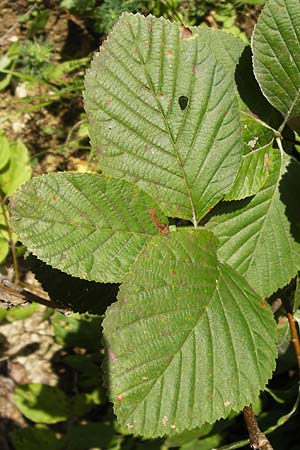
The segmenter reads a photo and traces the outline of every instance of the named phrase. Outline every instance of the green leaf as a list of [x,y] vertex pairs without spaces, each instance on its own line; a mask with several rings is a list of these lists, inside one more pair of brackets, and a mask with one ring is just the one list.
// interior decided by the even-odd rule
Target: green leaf
[[133,181],[155,198],[169,216],[193,220],[194,224],[228,192],[241,163],[242,147],[238,104],[231,76],[226,74],[221,64],[217,63],[210,48],[199,34],[162,18],[157,19],[152,16],[144,17],[140,15],[123,14],[107,41],[96,55],[86,76],[84,99],[90,125],[91,142],[100,159],[102,171],[107,174]]
[[11,143],[10,142],[9,163],[8,167],[4,167],[0,172],[0,189],[7,195],[11,195],[14,191],[31,177],[31,167],[29,161],[29,154],[27,149],[23,143],[19,140]]
[[225,204],[217,207],[212,218],[207,225],[219,239],[220,243],[218,250],[218,256],[245,277],[254,289],[262,296],[268,297],[279,288],[285,286],[300,268],[300,212],[299,208],[300,188],[300,167],[297,162],[278,150],[274,150],[273,157],[273,169],[267,181],[261,191],[251,199]]
[[268,128],[267,128],[259,121],[247,114],[242,114],[244,148],[243,161],[239,171],[230,191],[225,197],[225,200],[239,200],[256,194],[266,182],[272,166],[273,145],[274,133]]
[[300,55],[299,51],[300,37],[300,15],[299,0],[269,0],[266,4],[261,14],[254,32],[252,40],[254,71],[262,91],[271,104],[279,110],[284,116],[290,118],[300,116]]
[[70,73],[82,67],[87,64],[90,60],[89,56],[84,58],[69,60],[70,61],[65,61],[61,63],[49,66],[49,71],[47,71],[47,75],[46,79],[52,81],[57,82],[61,82],[62,77],[66,74]]
[[115,433],[113,426],[109,424],[98,422],[93,423],[89,423],[85,425],[79,425],[71,427],[62,441],[63,447],[64,450],[82,450],[91,449],[108,448],[108,445],[113,438]]
[[[68,348],[71,347],[75,347],[84,348],[91,352],[99,351],[101,332],[100,334],[101,320],[100,316],[85,314],[72,314],[68,317],[56,311],[51,318],[51,322],[55,336],[56,342],[61,345]],[[88,364],[86,368],[88,369]]]
[[245,46],[244,42],[240,38],[219,29],[214,29],[206,27],[192,27],[191,30],[199,35],[200,39],[204,41],[209,47],[211,51],[218,63],[222,65],[226,72],[230,74],[233,78],[238,63]]
[[42,426],[37,427],[30,426],[23,429],[14,429],[10,435],[14,446],[15,450],[57,450],[62,449],[60,443],[56,438],[54,432],[47,428]]
[[107,178],[98,174],[85,174],[64,172],[38,177],[25,184],[22,189],[12,197],[12,223],[21,240],[33,254],[48,264],[69,274],[84,279],[106,282],[120,282],[143,247],[158,231],[151,217],[150,210],[154,209],[160,224],[167,223],[167,219],[161,212],[155,201],[137,187],[125,181]]
[[255,399],[270,377],[275,366],[276,344],[276,326],[269,308],[237,273],[227,265],[218,264],[216,257],[216,240],[211,233],[201,229],[173,232],[168,237],[156,236],[143,251],[122,285],[118,296],[119,300],[109,308],[103,326],[107,345],[111,395],[119,421],[133,433],[154,436],[181,432],[227,416],[231,410],[238,410]]
[[235,71],[235,81],[239,95],[240,109],[243,113],[249,113],[256,117],[276,130],[278,129],[282,122],[282,115],[271,105],[263,94],[253,72],[253,57],[250,45],[246,46],[243,52]]
[[[0,169],[1,169],[8,163],[10,155],[9,147],[9,143],[4,133],[0,131]],[[0,187],[1,189],[1,184]]]
[[0,263],[5,259],[9,251],[9,237],[5,220],[3,213],[2,208],[0,208]]
[[31,304],[26,307],[26,308],[22,306],[17,306],[13,308],[12,308],[7,312],[6,319],[7,321],[12,322],[19,320],[25,320],[30,317],[40,309],[40,304],[36,303],[31,303]]
[[58,388],[53,386],[31,383],[33,384],[26,384],[16,387],[14,398],[17,406],[24,416],[34,422],[49,424],[53,424],[59,422],[67,420],[69,416],[69,403],[68,398],[65,393]]

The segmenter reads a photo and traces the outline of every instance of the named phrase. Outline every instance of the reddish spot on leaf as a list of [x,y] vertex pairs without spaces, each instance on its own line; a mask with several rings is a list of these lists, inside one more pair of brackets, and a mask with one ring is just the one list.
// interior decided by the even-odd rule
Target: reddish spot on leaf
[[160,224],[158,221],[158,219],[154,208],[150,208],[149,211],[149,213],[154,224],[158,230],[160,234],[165,236],[169,234],[169,226],[166,224]]
[[180,38],[183,39],[191,39],[193,35],[191,30],[183,25],[180,25]]
[[111,351],[109,351],[108,354],[108,359],[112,362],[114,362],[118,359],[115,353]]
[[198,66],[199,65],[195,64],[193,66],[193,74],[195,77],[198,73],[199,69],[198,70]]
[[118,401],[121,402],[125,399],[125,398],[124,394],[119,394],[117,398]]
[[97,151],[100,156],[104,154],[105,152],[105,150],[103,148],[99,148]]
[[165,53],[165,55],[172,55],[173,54],[172,50],[166,50]]
[[172,272],[171,272],[173,276],[176,276],[177,274],[176,270],[172,270]]
[[267,307],[266,306],[266,303],[263,301],[259,301],[259,306],[263,308]]
[[112,103],[112,99],[110,98],[106,100],[106,103],[109,105],[113,104]]

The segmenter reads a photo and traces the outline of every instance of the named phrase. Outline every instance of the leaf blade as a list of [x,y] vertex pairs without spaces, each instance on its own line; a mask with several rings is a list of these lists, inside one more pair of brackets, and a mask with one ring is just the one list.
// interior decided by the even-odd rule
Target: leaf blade
[[18,141],[11,142],[8,149],[9,151],[9,160],[6,166],[1,169],[0,176],[0,187],[3,192],[7,195],[11,195],[15,190],[25,182],[30,179],[32,172],[29,160],[29,153],[27,148],[20,140],[16,140]]
[[252,287],[262,296],[268,297],[280,287],[284,287],[297,272],[300,266],[300,237],[297,225],[299,221],[297,203],[297,199],[300,194],[300,168],[298,163],[278,150],[274,150],[273,157],[273,169],[267,181],[259,193],[251,199],[244,201],[225,204],[216,209],[211,219],[207,224],[207,228],[212,230],[219,239],[220,243],[218,254],[222,261],[227,263],[245,277]]
[[239,200],[257,194],[265,183],[272,168],[273,146],[274,135],[272,131],[247,113],[242,114],[243,132],[243,138],[244,144],[242,164],[240,168],[229,192],[224,198],[226,200]]
[[[158,200],[167,215],[198,221],[229,189],[241,161],[241,135],[238,106],[231,78],[216,61],[207,45],[198,33],[185,33],[183,28],[164,19],[156,19],[150,15],[146,18],[139,15],[123,14],[107,42],[93,60],[92,68],[86,75],[84,98],[90,124],[91,143],[98,153],[104,173],[135,182],[144,190]],[[182,95],[189,101],[184,109],[180,108],[179,100]]]
[[262,91],[271,104],[275,107],[287,118],[292,118],[300,115],[300,59],[299,55],[300,31],[300,15],[299,2],[296,0],[270,0],[265,5],[254,31],[252,43],[253,53],[254,72]]
[[150,208],[155,208],[159,223],[167,223],[167,218],[161,213],[155,201],[136,187],[125,181],[108,178],[98,174],[85,174],[67,172],[46,175],[33,179],[27,183],[12,198],[11,205],[13,225],[20,238],[36,256],[48,264],[74,276],[85,279],[106,282],[119,282],[148,240],[158,232],[149,212]]
[[[275,324],[270,311],[244,280],[228,266],[217,264],[215,238],[204,230],[172,232],[169,238],[155,237],[141,255],[135,268],[135,279],[140,280],[133,286],[131,273],[122,285],[117,302],[109,308],[103,324],[108,351],[111,391],[119,421],[134,433],[154,436],[181,432],[224,417],[233,409],[238,410],[253,400],[270,376],[275,364]],[[256,334],[257,321],[259,321],[260,335]]]

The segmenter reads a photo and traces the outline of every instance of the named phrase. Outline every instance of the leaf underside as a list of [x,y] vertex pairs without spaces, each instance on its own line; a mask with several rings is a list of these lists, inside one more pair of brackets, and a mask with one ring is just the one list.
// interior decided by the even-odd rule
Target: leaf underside
[[48,264],[69,274],[84,279],[105,282],[120,282],[145,244],[158,232],[150,213],[151,207],[155,211],[159,224],[167,223],[167,219],[153,200],[138,188],[123,180],[110,179],[98,174],[84,174],[65,172],[46,175],[33,179],[27,183],[12,197],[11,206],[13,225],[21,240],[33,254]]
[[200,34],[184,28],[178,24],[148,16],[124,14],[118,22],[107,41],[103,44],[99,53],[95,55],[91,70],[87,72],[85,83],[85,107],[89,118],[91,143],[99,157],[103,173],[131,181],[155,198],[168,216],[189,219],[195,223],[215,205],[229,189],[241,162],[242,146],[238,105],[231,77],[215,59],[209,46]]
[[254,31],[252,43],[253,53],[254,72],[262,91],[270,103],[280,111],[285,117],[292,118],[300,115],[300,54],[299,50],[300,42],[300,9],[299,0],[269,0],[264,7]]
[[300,231],[299,227],[300,219],[299,205],[300,191],[300,165],[294,160],[274,149],[273,158],[273,168],[263,188],[255,197],[238,202],[234,202],[217,207],[212,218],[207,225],[219,239],[220,243],[218,250],[218,255],[221,260],[227,263],[245,277],[250,284],[260,295],[267,297],[288,283],[292,277],[297,274],[300,264]]
[[191,231],[187,230],[174,232],[167,237],[156,236],[143,251],[122,285],[118,297],[118,301],[109,308],[103,324],[108,353],[108,365],[111,395],[119,421],[133,433],[154,436],[181,432],[227,416],[231,410],[238,410],[255,399],[270,377],[275,365],[275,323],[269,308],[237,273],[227,265],[218,264],[216,257],[216,240],[211,233],[200,229]]

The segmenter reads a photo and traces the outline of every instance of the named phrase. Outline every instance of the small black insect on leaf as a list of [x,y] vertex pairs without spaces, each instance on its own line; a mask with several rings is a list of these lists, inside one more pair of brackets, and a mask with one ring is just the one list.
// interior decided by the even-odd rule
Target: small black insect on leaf
[[188,97],[184,96],[180,96],[178,100],[179,105],[181,109],[181,110],[185,110],[188,104]]

